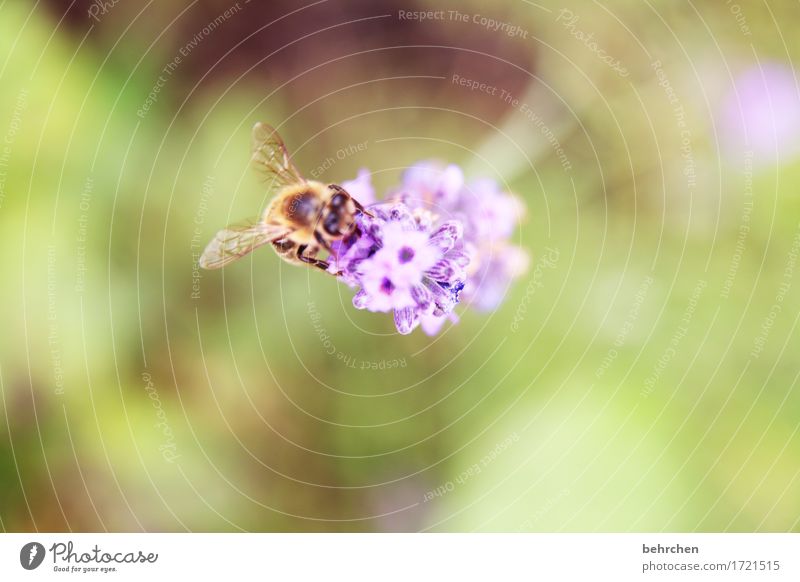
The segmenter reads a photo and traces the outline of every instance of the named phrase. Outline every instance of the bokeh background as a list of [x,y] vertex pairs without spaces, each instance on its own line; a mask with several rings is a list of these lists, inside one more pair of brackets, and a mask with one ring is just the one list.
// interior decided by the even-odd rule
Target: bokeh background
[[[6,531],[787,531],[800,529],[800,400],[797,322],[800,311],[800,147],[798,8],[797,1],[588,2],[369,0],[136,2],[129,0],[0,1],[0,297],[0,527]],[[528,216],[514,237],[531,255],[530,270],[509,288],[503,305],[491,314],[463,311],[461,322],[436,337],[396,335],[390,317],[354,310],[350,290],[325,275],[285,265],[268,248],[221,272],[195,272],[192,257],[223,224],[259,213],[269,196],[248,166],[250,127],[259,119],[279,127],[299,167],[336,183],[368,167],[380,192],[399,182],[403,169],[423,158],[461,164],[468,178],[491,177],[524,199]],[[453,75],[487,84],[486,92],[453,83]],[[438,11],[427,20],[407,16],[411,11]]]

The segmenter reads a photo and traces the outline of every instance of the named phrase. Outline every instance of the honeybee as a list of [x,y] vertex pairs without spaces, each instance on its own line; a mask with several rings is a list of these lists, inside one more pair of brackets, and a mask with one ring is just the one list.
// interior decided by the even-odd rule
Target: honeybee
[[257,123],[252,130],[252,164],[264,177],[275,195],[261,217],[228,226],[218,232],[205,249],[199,260],[199,265],[206,269],[218,269],[245,256],[257,248],[270,243],[281,258],[291,264],[313,266],[328,272],[329,263],[316,257],[322,249],[332,253],[332,243],[353,233],[357,227],[355,220],[358,212],[372,215],[341,186],[305,179],[293,164],[283,141],[275,129],[265,123]]

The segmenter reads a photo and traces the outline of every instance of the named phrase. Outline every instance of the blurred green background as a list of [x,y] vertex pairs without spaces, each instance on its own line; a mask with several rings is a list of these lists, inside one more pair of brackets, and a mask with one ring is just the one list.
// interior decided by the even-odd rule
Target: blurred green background
[[[797,2],[572,2],[565,4],[389,1],[139,3],[46,0],[0,2],[0,245],[3,250],[0,363],[0,525],[5,531],[241,531],[787,531],[800,529],[800,401],[798,363],[800,168],[797,159]],[[322,274],[285,265],[268,248],[221,272],[193,272],[193,254],[226,223],[259,213],[269,195],[248,167],[249,129],[259,120],[276,125],[307,174],[331,158],[320,179],[338,183],[369,167],[380,192],[399,182],[403,169],[419,159],[436,158],[462,165],[468,177],[490,176],[524,199],[528,217],[514,238],[531,253],[531,269],[510,287],[503,306],[489,315],[463,311],[461,323],[437,337],[395,335],[390,316],[354,310],[349,289]],[[768,91],[741,86],[755,67]],[[453,75],[487,84],[487,92],[454,84]],[[443,11],[421,21],[405,14],[420,10]],[[337,151],[366,142],[363,150],[338,156]]]

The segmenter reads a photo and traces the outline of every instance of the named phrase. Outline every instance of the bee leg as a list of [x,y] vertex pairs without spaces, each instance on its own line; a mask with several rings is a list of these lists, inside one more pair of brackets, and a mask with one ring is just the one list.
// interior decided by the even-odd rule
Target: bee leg
[[[329,244],[320,233],[315,231],[314,236],[318,243],[320,248],[325,249],[330,255],[337,259],[338,258]],[[338,277],[343,273],[340,271],[331,274]],[[322,263],[329,265],[329,263],[325,261],[319,261]],[[325,267],[326,269],[329,267]]]
[[287,257],[295,253],[297,249],[295,243],[288,239],[278,239],[280,240],[273,241],[272,245],[275,250],[280,256]]
[[354,198],[351,195],[351,200],[352,200],[357,210],[366,215],[371,217],[375,216],[370,212],[361,204]]
[[314,235],[314,236],[316,240],[322,248],[324,248],[330,252],[330,246],[326,240],[324,238],[319,232],[315,230]]
[[[326,272],[329,267],[329,263],[326,261],[318,259],[312,255],[306,255],[305,253],[308,248],[308,245],[299,245],[296,250],[296,258],[305,263],[316,267]],[[313,252],[314,256],[317,252]]]

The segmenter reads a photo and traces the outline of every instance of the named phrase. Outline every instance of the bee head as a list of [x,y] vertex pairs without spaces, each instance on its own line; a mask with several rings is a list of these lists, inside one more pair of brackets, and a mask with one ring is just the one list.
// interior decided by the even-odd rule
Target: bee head
[[354,222],[356,207],[351,197],[341,186],[329,185],[331,195],[324,209],[321,217],[322,221],[322,227],[326,234],[333,237],[340,237],[349,233]]

